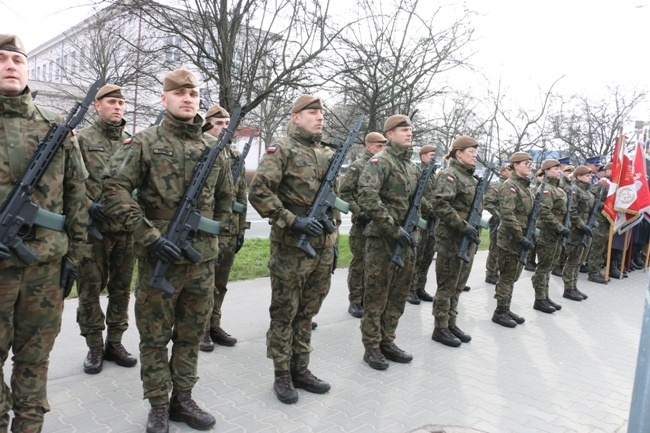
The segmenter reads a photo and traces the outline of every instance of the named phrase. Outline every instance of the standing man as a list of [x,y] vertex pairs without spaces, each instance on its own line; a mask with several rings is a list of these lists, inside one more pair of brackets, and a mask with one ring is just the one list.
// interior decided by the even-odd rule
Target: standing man
[[[596,214],[596,224],[594,225],[592,242],[587,256],[588,274],[588,280],[600,284],[605,284],[605,278],[600,272],[606,260],[606,253],[610,228],[610,222],[602,213],[607,192],[605,190]],[[612,163],[608,162],[604,167],[605,179],[591,186],[590,190],[594,197],[599,197],[602,188],[608,189],[612,171]]]
[[[477,246],[474,241],[480,234],[467,222],[474,198],[478,182],[474,175],[478,142],[470,136],[460,136],[454,140],[449,152],[444,158],[449,160],[449,165],[437,175],[431,202],[436,219],[435,234],[438,256],[436,260],[436,269],[437,289],[433,302],[433,315],[435,319],[435,326],[432,336],[433,340],[451,347],[458,347],[463,343],[471,342],[471,336],[460,329],[457,324],[459,298],[468,280]],[[467,253],[470,259],[468,264],[457,257],[463,236],[468,238],[469,244]]]
[[[125,230],[138,235],[134,240],[134,248],[138,256],[138,278],[135,309],[136,322],[140,335],[141,374],[145,397],[151,405],[147,425],[147,433],[168,432],[168,420],[181,421],[196,429],[207,430],[215,424],[214,417],[201,409],[192,397],[192,390],[197,381],[197,364],[199,347],[213,303],[214,294],[214,262],[218,253],[218,237],[199,230],[191,241],[193,248],[201,255],[198,262],[191,261],[165,236],[197,164],[208,147],[215,145],[215,139],[202,132],[203,119],[197,114],[199,107],[198,81],[189,70],[179,69],[168,74],[164,80],[161,101],[166,111],[161,124],[140,132],[126,142],[113,156],[109,171],[104,176],[103,202],[105,213]],[[221,220],[231,211],[232,201],[231,175],[225,157],[219,155],[194,206],[207,219]],[[175,291],[170,295],[148,285],[158,260],[170,265],[165,275]],[[133,200],[131,193],[138,188],[138,201]],[[170,360],[166,346],[173,341]]]
[[348,272],[349,306],[348,311],[353,317],[361,318],[363,313],[364,281],[364,262],[366,238],[363,231],[371,220],[370,216],[362,212],[357,202],[358,190],[358,181],[363,168],[371,157],[385,148],[387,139],[380,133],[372,132],[365,136],[365,146],[366,150],[363,156],[351,164],[341,183],[340,190],[340,198],[349,203],[352,214],[352,225],[349,235],[349,241],[352,258]]
[[[200,347],[200,351],[211,352],[214,348],[214,343],[225,346],[234,346],[238,340],[221,328],[221,309],[227,290],[227,285],[231,268],[234,262],[235,254],[242,248],[244,241],[244,232],[247,227],[246,218],[247,212],[246,175],[245,166],[243,165],[232,191],[233,202],[244,206],[241,212],[224,213],[224,219],[220,221],[221,225],[221,230],[219,234],[219,254],[215,263],[215,281],[214,304]],[[206,112],[205,119],[214,126],[207,130],[208,135],[218,138],[223,129],[228,127],[230,120],[230,114],[219,105],[215,105]],[[223,152],[228,161],[229,169],[236,163],[240,153],[233,148],[229,142]]]
[[[432,263],[435,252],[435,238],[434,234],[435,224],[435,219],[430,201],[430,197],[427,193],[422,199],[420,209],[421,217],[427,221],[427,230],[418,229],[418,245],[415,269],[407,301],[412,304],[417,305],[422,301],[427,302],[432,302],[434,298],[425,290],[429,269]],[[418,176],[421,176],[426,171],[429,164],[435,164],[435,157],[436,147],[431,145],[423,145],[419,152],[421,164],[418,170]],[[429,179],[427,191],[431,193],[434,180],[434,175],[432,174]]]
[[[99,200],[102,190],[101,176],[115,150],[122,147],[127,135],[124,129],[126,122],[123,117],[125,109],[125,101],[121,87],[111,84],[107,84],[98,91],[94,105],[97,117],[93,125],[78,132],[77,137],[89,176],[86,182],[88,212],[94,224],[103,236],[102,240],[95,239],[89,233],[87,246],[89,254],[80,263],[78,284],[79,302],[77,313],[77,320],[89,350],[84,362],[84,371],[88,374],[96,374],[102,371],[104,360],[115,361],[119,366],[132,367],[137,364],[137,359],[128,352],[121,342],[123,333],[128,329],[128,313],[134,264],[133,243],[132,235],[106,216]],[[108,293],[108,306],[105,316],[100,304],[100,294],[105,287]],[[103,331],[108,327],[105,346],[103,340]]]
[[587,158],[586,161],[585,166],[591,170],[590,179],[590,184],[596,184],[600,179],[597,174],[601,166],[601,156],[593,156],[595,157]]
[[[7,432],[10,419],[9,412],[13,410],[12,432],[38,432],[42,430],[44,414],[50,410],[46,394],[46,387],[50,353],[60,329],[64,297],[68,295],[62,287],[72,283],[76,277],[86,238],[87,213],[84,181],[88,175],[76,140],[70,135],[57,152],[31,196],[31,201],[42,209],[65,216],[64,230],[59,232],[36,226],[23,238],[25,246],[36,254],[35,262],[27,265],[6,245],[0,243],[0,377],[2,388],[0,396],[0,432]],[[17,35],[0,34],[0,179],[0,198],[7,199],[15,183],[31,160],[40,138],[44,137],[53,123],[63,123],[63,117],[34,104],[28,84],[28,61],[25,48]],[[3,367],[11,350],[13,366],[9,387],[4,381]]]
[[[364,265],[365,292],[364,297],[364,309],[361,325],[362,342],[365,348],[364,359],[371,368],[382,370],[389,367],[387,360],[406,364],[413,359],[412,355],[399,348],[394,342],[397,325],[404,310],[414,269],[417,243],[412,235],[403,230],[401,226],[410,205],[410,200],[417,187],[417,171],[411,160],[411,150],[412,128],[410,119],[404,115],[393,115],[384,122],[384,132],[388,140],[386,148],[369,160],[360,177],[358,203],[362,211],[371,217],[371,221],[366,229],[366,259]],[[391,253],[398,244],[402,247],[402,258],[405,265],[401,268],[391,262]]]
[[[273,360],[275,375],[274,388],[277,398],[287,405],[298,401],[298,395],[295,388],[301,388],[309,392],[321,394],[329,391],[330,384],[315,377],[308,367],[310,363],[312,319],[318,312],[326,295],[329,291],[334,262],[334,250],[338,236],[337,231],[328,234],[316,219],[305,216],[326,174],[333,151],[321,143],[324,117],[320,98],[304,93],[296,99],[291,108],[291,118],[287,125],[287,136],[276,140],[267,150],[251,183],[249,198],[251,204],[262,217],[269,217],[272,225],[269,267],[271,279],[272,297],[269,311],[271,320],[267,336],[267,356]],[[306,234],[317,255],[311,257],[295,245],[302,234]]]
[[486,262],[486,275],[485,282],[496,285],[499,279],[498,262],[497,230],[501,220],[500,213],[500,208],[498,196],[500,189],[505,181],[510,177],[511,173],[509,164],[502,164],[500,168],[500,176],[498,181],[492,182],[485,192],[484,199],[484,209],[488,211],[491,215],[488,225],[489,229],[489,247],[488,256]]

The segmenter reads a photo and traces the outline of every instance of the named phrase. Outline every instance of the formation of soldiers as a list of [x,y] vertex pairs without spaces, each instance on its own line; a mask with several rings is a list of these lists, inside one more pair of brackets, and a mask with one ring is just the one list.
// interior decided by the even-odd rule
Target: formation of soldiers
[[[218,104],[199,115],[198,80],[189,70],[177,69],[164,78],[161,99],[165,112],[160,123],[130,137],[124,130],[125,95],[119,86],[105,83],[93,98],[97,118],[91,126],[67,137],[30,198],[40,208],[66,217],[60,231],[37,226],[19,237],[37,255],[34,263],[21,260],[16,242],[0,241],[0,372],[10,350],[14,353],[10,387],[3,378],[0,399],[0,432],[40,432],[49,407],[46,395],[48,357],[60,328],[63,302],[75,278],[80,299],[76,318],[89,350],[82,367],[87,374],[101,373],[104,360],[129,368],[139,361],[120,342],[127,328],[131,281],[137,257],[138,277],[134,295],[143,394],[150,404],[146,432],[168,433],[170,419],[202,431],[214,427],[215,419],[191,398],[197,377],[198,351],[212,352],[215,344],[233,346],[238,341],[221,327],[221,312],[233,260],[244,244],[247,201],[271,224],[269,265],[272,294],[266,352],[274,366],[274,391],[281,402],[289,404],[299,401],[298,389],[322,395],[332,387],[310,371],[311,335],[315,318],[329,290],[338,255],[339,212],[333,208],[323,220],[308,213],[335,151],[321,142],[325,118],[319,97],[303,94],[294,101],[285,135],[269,146],[248,188],[245,176],[232,172],[240,157],[227,138],[238,122]],[[474,175],[479,144],[473,137],[461,136],[452,141],[445,168],[429,178],[437,149],[427,144],[420,149],[421,167],[412,164],[412,122],[406,115],[396,114],[385,120],[382,133],[372,132],[365,137],[366,154],[351,164],[335,193],[350,204],[353,225],[350,232],[349,313],[359,319],[365,361],[372,369],[387,370],[390,362],[409,363],[414,357],[395,343],[396,331],[406,303],[432,302],[435,321],[432,340],[455,348],[472,339],[458,324],[460,296],[466,289],[481,231],[470,216],[485,209],[491,213],[486,282],[496,284],[493,322],[512,329],[526,320],[510,310],[513,288],[523,269],[522,250],[538,260],[533,278],[535,309],[549,314],[562,308],[548,297],[549,278],[561,262],[565,298],[578,302],[588,297],[576,287],[580,265],[587,263],[590,281],[601,282],[608,227],[606,219],[594,229],[585,222],[603,182],[593,182],[590,167],[565,167],[566,161],[546,159],[537,173],[543,183],[536,191],[530,188],[531,155],[516,151],[500,169],[501,179],[488,186],[483,200],[477,200],[478,178]],[[0,34],[0,146],[4,149],[0,171],[0,197],[7,197],[51,125],[63,123],[61,116],[34,104],[28,85],[27,55],[17,36]],[[203,221],[217,221],[219,227],[199,224],[181,245],[172,241],[170,233],[200,166],[217,146],[223,149],[207,169],[191,209]],[[424,192],[417,209],[425,224],[413,231],[403,224],[421,184]],[[425,290],[428,272],[436,252],[436,293],[432,296]],[[525,235],[530,213],[538,208],[536,241]],[[98,297],[105,287],[109,296],[106,312],[102,311]],[[308,252],[296,245],[305,236],[312,249]],[[172,290],[157,289],[159,273]],[[604,167],[605,176],[611,175],[611,165]]]

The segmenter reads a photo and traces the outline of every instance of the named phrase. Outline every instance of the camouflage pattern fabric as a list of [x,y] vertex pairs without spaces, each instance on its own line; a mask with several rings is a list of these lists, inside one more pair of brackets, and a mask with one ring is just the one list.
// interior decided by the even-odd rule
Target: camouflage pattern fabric
[[[288,371],[292,365],[308,365],[311,348],[311,319],[319,310],[323,300],[329,291],[334,254],[333,247],[337,241],[338,231],[328,234],[324,231],[321,236],[308,239],[317,254],[313,259],[296,247],[299,235],[290,229],[296,217],[306,214],[324,177],[333,153],[331,149],[321,144],[321,134],[311,135],[290,121],[287,127],[287,136],[276,140],[267,150],[259,165],[249,190],[249,201],[262,217],[268,217],[272,225],[270,236],[271,241],[269,267],[271,277],[272,301],[269,309],[271,320],[267,336],[267,356],[273,360],[275,371]],[[332,218],[332,224],[341,223],[336,214]]]
[[396,245],[396,240],[402,230],[401,226],[410,205],[410,199],[417,187],[417,172],[410,159],[413,149],[399,147],[389,141],[384,149],[373,156],[364,167],[358,182],[359,191],[357,202],[362,211],[372,218],[366,229],[366,244],[364,268],[364,310],[361,320],[361,331],[364,348],[377,348],[382,343],[391,343],[395,337],[395,332],[399,319],[403,313],[414,269],[415,251],[410,247],[403,248],[404,267],[400,268],[390,262],[390,257]]
[[459,299],[470,273],[476,248],[471,241],[468,253],[471,262],[467,263],[456,257],[467,225],[467,219],[476,191],[478,179],[473,176],[475,167],[464,165],[454,158],[450,158],[448,167],[441,171],[436,177],[431,200],[433,213],[437,220],[434,232],[436,241],[436,250],[438,254],[436,261],[436,275],[437,289],[433,302],[432,312],[435,319],[435,326],[439,328],[445,328],[454,324],[458,313],[458,305]]
[[575,188],[571,212],[571,232],[567,240],[566,255],[562,276],[565,290],[576,287],[580,266],[583,262],[583,258],[585,254],[585,248],[582,244],[582,238],[583,234],[581,230],[586,224],[590,212],[594,203],[594,196],[588,191],[590,184],[576,179],[575,181]]
[[491,213],[491,217],[488,223],[489,235],[489,245],[488,256],[486,262],[486,277],[498,276],[498,268],[497,257],[498,253],[497,240],[497,230],[500,220],[500,214],[498,196],[499,191],[506,179],[505,177],[501,176],[497,182],[492,182],[485,192],[483,200],[484,209]]
[[[587,263],[589,270],[589,274],[594,275],[600,272],[606,259],[606,255],[610,226],[609,220],[604,216],[602,212],[604,204],[604,200],[602,200],[596,215],[596,225],[593,229],[593,236],[587,258]],[[598,197],[601,189],[607,187],[602,181],[590,187],[590,191],[594,197],[594,199]]]
[[[435,176],[433,173],[429,178],[426,190],[421,202],[420,209],[421,217],[427,221],[427,229],[416,229],[418,243],[417,252],[414,275],[411,284],[411,291],[418,291],[425,290],[428,277],[429,269],[432,263],[435,252],[435,235],[428,230],[435,221],[435,217],[433,213],[433,208],[430,200],[433,192],[433,187],[435,183]],[[418,178],[426,171],[428,164],[422,163],[418,169]]]

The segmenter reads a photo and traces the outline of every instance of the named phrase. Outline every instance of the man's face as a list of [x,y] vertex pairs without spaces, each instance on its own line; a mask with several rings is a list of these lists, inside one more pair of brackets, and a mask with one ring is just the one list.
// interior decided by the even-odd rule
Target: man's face
[[394,128],[386,133],[389,140],[393,143],[400,147],[405,148],[411,147],[412,131],[412,127],[408,126],[403,126]]
[[230,118],[217,118],[211,117],[213,118],[206,119],[214,126],[206,132],[217,138],[218,138],[220,134],[223,129],[228,127],[230,122]]
[[421,162],[425,164],[429,164],[431,160],[431,159],[435,157],[435,151],[431,151],[421,154],[420,156]]
[[4,94],[11,97],[21,95],[24,91],[27,85],[28,79],[28,69],[27,58],[23,55],[14,51],[0,50],[0,94]]
[[94,101],[94,106],[101,119],[107,124],[116,125],[120,123],[123,117],[125,110],[125,103],[124,99],[111,97],[105,97],[98,100]]
[[179,120],[187,122],[191,121],[196,115],[198,111],[200,102],[199,93],[196,88],[186,88],[181,88],[165,92],[161,96],[162,105],[168,110],[170,114]]
[[561,173],[560,167],[559,166],[555,166],[546,170],[546,176],[549,178],[559,178]]
[[511,170],[507,169],[504,169],[500,171],[501,175],[502,176],[507,179],[510,178],[511,174]]
[[386,142],[380,141],[378,142],[367,142],[366,145],[366,150],[373,154],[373,155],[376,154],[385,148],[386,144]]
[[476,164],[477,149],[473,147],[468,147],[470,148],[460,149],[456,151],[456,159],[461,163],[468,166],[475,166]]
[[300,111],[297,113],[292,113],[292,120],[296,125],[304,130],[308,133],[314,135],[322,133],[324,119],[322,109],[306,109]]

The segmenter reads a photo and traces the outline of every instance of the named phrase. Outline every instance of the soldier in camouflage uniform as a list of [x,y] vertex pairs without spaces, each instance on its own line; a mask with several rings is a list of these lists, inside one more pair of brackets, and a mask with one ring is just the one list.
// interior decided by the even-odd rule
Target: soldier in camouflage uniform
[[[411,147],[412,129],[410,119],[404,115],[393,115],[384,122],[384,132],[388,140],[387,147],[368,161],[359,179],[359,192],[357,203],[362,211],[372,218],[366,229],[366,246],[364,268],[364,310],[361,322],[362,342],[365,348],[364,359],[371,368],[382,370],[388,368],[388,360],[401,363],[409,363],[413,356],[399,348],[394,342],[396,329],[404,308],[414,270],[416,242],[412,235],[403,230],[401,226],[410,205],[410,199],[417,187],[417,171],[411,160],[412,151]],[[401,268],[391,262],[391,255],[397,245],[402,246],[402,258],[405,265]]]
[[[103,240],[95,239],[89,232],[87,248],[89,254],[81,261],[78,284],[79,302],[77,313],[77,320],[89,350],[84,362],[84,371],[89,374],[97,374],[103,369],[103,359],[114,361],[119,365],[126,367],[134,367],[138,360],[129,353],[121,343],[122,336],[128,327],[128,312],[134,263],[133,246],[133,235],[119,228],[113,221],[109,221],[103,211],[101,203],[95,200],[100,197],[102,189],[101,175],[116,149],[121,147],[128,134],[124,130],[126,122],[123,118],[125,107],[125,101],[120,87],[113,84],[107,84],[98,91],[94,105],[98,115],[92,126],[78,131],[77,138],[89,175],[86,181],[87,201],[90,216],[94,225],[103,236]],[[108,293],[108,306],[105,316],[100,305],[100,294],[105,287]],[[102,332],[108,327],[105,347]]]
[[[287,136],[276,140],[267,150],[251,183],[249,194],[249,201],[262,217],[269,217],[272,224],[270,236],[271,241],[269,266],[272,290],[270,313],[271,322],[267,335],[267,356],[273,360],[275,373],[274,390],[280,402],[289,404],[297,402],[298,396],[295,388],[301,388],[313,393],[325,393],[329,391],[330,385],[314,376],[308,367],[310,360],[312,319],[318,312],[326,295],[329,291],[335,256],[334,248],[337,241],[337,231],[328,234],[316,219],[305,216],[325,176],[333,151],[321,143],[324,118],[320,99],[312,95],[298,96],[291,108],[291,118],[287,125]],[[317,255],[313,258],[295,245],[302,234],[306,234]],[[336,216],[332,214],[332,224]]]
[[[478,181],[474,174],[478,142],[469,136],[459,136],[452,144],[451,150],[444,158],[449,160],[449,165],[436,176],[431,202],[436,222],[434,233],[436,240],[436,250],[438,254],[436,261],[437,290],[433,302],[433,314],[435,318],[435,326],[432,336],[433,340],[455,348],[471,340],[471,336],[460,329],[457,324],[459,298],[469,277],[476,249],[475,239],[479,237],[478,231],[467,222],[474,198]],[[469,241],[468,252],[469,264],[457,257],[464,235]],[[479,203],[479,211],[482,211],[482,203]]]
[[[235,254],[243,247],[245,230],[248,226],[246,219],[247,210],[246,177],[245,165],[242,166],[238,179],[233,181],[233,213],[224,214],[225,219],[220,221],[221,225],[221,230],[219,234],[219,254],[215,266],[215,281],[214,304],[213,309],[200,345],[200,350],[207,352],[213,351],[215,343],[225,346],[234,346],[238,340],[221,328],[221,309],[227,290],[227,285],[231,268],[234,262]],[[219,105],[214,105],[205,113],[206,121],[213,125],[207,132],[217,139],[223,129],[230,124],[230,114]],[[241,154],[228,143],[223,152],[228,160],[230,170],[235,165]]]
[[[593,235],[590,249],[587,256],[588,274],[588,280],[600,284],[605,284],[605,279],[600,272],[606,259],[606,252],[610,227],[610,223],[606,216],[603,215],[604,202],[608,192],[606,190],[603,195],[596,214],[596,225],[593,230]],[[609,184],[607,180],[611,179],[612,167],[612,163],[608,162],[604,167],[605,173],[605,179],[591,186],[590,191],[595,199],[599,196],[601,189],[609,189]]]
[[[567,163],[562,169],[562,175],[559,184],[560,188],[566,192],[568,192],[570,187],[573,180],[573,176],[572,174],[575,169],[574,166]],[[560,254],[559,260],[557,264],[552,271],[552,275],[561,277],[562,275],[563,264],[566,262],[566,253],[564,249],[561,249]],[[565,158],[566,161],[570,158]],[[563,165],[561,162],[561,167]]]
[[509,161],[511,165],[511,176],[503,185],[499,193],[499,201],[501,208],[501,222],[497,232],[499,279],[495,291],[497,306],[492,318],[493,322],[503,326],[513,328],[520,324],[524,323],[525,319],[511,311],[510,308],[514,284],[520,277],[523,267],[518,258],[522,248],[527,251],[533,248],[533,242],[525,238],[525,233],[528,217],[532,209],[534,198],[534,194],[530,187],[529,175],[532,167],[531,156],[525,152],[515,152],[510,156]]
[[573,173],[575,188],[571,211],[571,232],[567,241],[566,252],[566,261],[564,265],[562,278],[564,283],[564,292],[563,297],[576,301],[580,301],[587,298],[585,294],[577,289],[577,281],[581,262],[584,254],[585,248],[582,242],[583,235],[592,236],[592,230],[586,225],[589,214],[594,204],[594,198],[589,191],[591,179],[591,173],[590,169],[584,166],[578,166]]
[[[199,106],[198,81],[190,71],[179,69],[168,74],[164,79],[162,101],[166,111],[161,124],[138,133],[116,151],[104,176],[103,203],[105,213],[119,224],[122,229],[139,235],[134,239],[134,249],[138,257],[138,280],[135,295],[135,317],[140,336],[140,358],[144,395],[151,405],[147,423],[147,433],[168,432],[168,419],[184,422],[194,429],[207,430],[215,424],[214,417],[201,409],[192,398],[192,390],[197,381],[197,366],[199,346],[213,303],[214,281],[214,262],[218,253],[218,237],[199,230],[190,242],[200,255],[199,262],[192,262],[165,235],[199,160],[208,147],[216,144],[214,138],[202,133],[203,120],[197,113]],[[196,209],[207,219],[221,220],[232,211],[232,181],[226,157],[219,155],[197,200]],[[165,277],[175,289],[171,296],[148,285],[157,261],[169,264]],[[170,360],[166,346],[173,341]],[[137,203],[132,197],[132,191],[138,188]]]
[[491,183],[485,192],[483,203],[484,207],[491,215],[488,225],[489,231],[489,237],[490,241],[488,255],[486,262],[486,276],[485,281],[490,284],[496,284],[498,281],[498,258],[497,235],[497,231],[500,221],[500,207],[498,199],[498,193],[504,182],[509,178],[511,173],[509,164],[502,164],[500,171],[500,176],[498,181]]
[[[11,410],[13,414],[11,432],[36,433],[42,430],[44,414],[50,410],[46,394],[46,386],[50,353],[60,329],[64,297],[68,295],[62,288],[74,281],[83,252],[86,238],[87,213],[84,182],[87,174],[76,139],[70,136],[64,142],[31,195],[31,201],[42,209],[65,216],[64,231],[58,232],[37,226],[24,237],[24,245],[36,254],[35,262],[27,265],[6,245],[0,243],[0,354],[0,432],[7,432]],[[14,35],[0,34],[0,146],[2,153],[0,168],[0,196],[5,200],[33,155],[40,138],[44,137],[53,123],[63,123],[63,117],[34,104],[28,84],[28,62],[25,49],[18,37]],[[13,367],[9,386],[4,380],[3,367],[11,350]]]
[[363,168],[371,157],[385,148],[387,139],[379,132],[371,132],[365,136],[365,146],[366,150],[363,156],[351,164],[340,185],[340,198],[350,204],[350,210],[352,214],[352,226],[349,233],[349,243],[352,259],[348,271],[349,306],[348,311],[353,317],[361,318],[363,313],[364,279],[364,261],[366,240],[364,231],[371,218],[361,211],[356,201],[358,193],[358,180]]
[[[407,301],[412,304],[417,305],[422,301],[427,302],[432,302],[433,298],[425,289],[427,281],[429,269],[432,263],[435,252],[435,238],[434,234],[435,224],[435,219],[430,201],[430,195],[432,192],[435,176],[433,172],[429,178],[426,192],[423,197],[420,206],[420,213],[422,218],[427,221],[427,230],[416,228],[416,239],[418,243],[416,262],[415,269]],[[429,164],[436,164],[435,155],[436,147],[431,145],[426,145],[421,148],[419,152],[421,164],[418,168],[418,179],[427,169]]]
[[560,164],[558,160],[550,159],[543,161],[540,171],[546,177],[544,190],[541,197],[540,209],[536,224],[541,234],[537,237],[537,245],[538,263],[534,274],[531,279],[535,293],[534,309],[547,313],[551,313],[561,309],[560,305],[551,300],[548,293],[550,273],[559,260],[562,236],[569,236],[569,228],[564,226],[564,219],[567,209],[567,194],[559,187],[560,175]]

